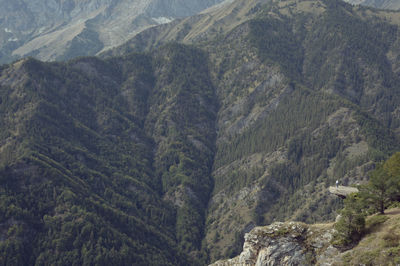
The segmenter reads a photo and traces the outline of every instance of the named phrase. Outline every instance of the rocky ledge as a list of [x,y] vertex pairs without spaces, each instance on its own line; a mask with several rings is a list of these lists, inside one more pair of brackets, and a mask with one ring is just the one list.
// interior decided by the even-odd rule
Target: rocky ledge
[[278,265],[332,265],[340,252],[330,244],[334,230],[331,224],[309,225],[298,222],[290,222],[284,223],[279,222],[263,227],[257,227],[245,235],[245,241],[242,253],[238,256],[231,259],[217,261],[209,266],[237,266],[241,265],[245,266]]
[[343,186],[333,187],[335,186],[330,186],[329,188],[329,192],[332,194],[336,195],[342,198],[345,198],[352,193],[358,193],[359,191],[358,189],[354,187]]

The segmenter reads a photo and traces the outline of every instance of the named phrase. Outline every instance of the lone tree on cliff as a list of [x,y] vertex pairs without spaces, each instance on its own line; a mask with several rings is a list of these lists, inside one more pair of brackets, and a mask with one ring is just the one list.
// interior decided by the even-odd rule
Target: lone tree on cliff
[[361,188],[361,194],[365,201],[369,206],[373,206],[375,211],[377,211],[383,214],[385,209],[394,199],[398,198],[399,194],[400,182],[400,152],[399,152],[390,157],[385,163],[377,165],[376,169],[371,172],[370,179],[367,185]]

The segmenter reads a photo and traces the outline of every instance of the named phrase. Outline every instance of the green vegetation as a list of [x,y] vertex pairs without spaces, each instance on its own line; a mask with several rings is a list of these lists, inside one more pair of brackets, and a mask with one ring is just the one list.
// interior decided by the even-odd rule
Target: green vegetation
[[365,186],[362,187],[362,194],[364,202],[370,206],[371,206],[374,211],[378,211],[383,214],[386,207],[390,205],[392,199],[399,195],[399,190],[397,186],[399,176],[395,176],[392,178],[385,170],[382,165],[378,165],[376,169],[371,173],[369,183]]
[[[398,138],[394,132],[400,126],[396,111],[400,96],[396,87],[399,82],[391,65],[396,59],[389,59],[387,54],[395,48],[398,27],[379,17],[370,15],[343,2],[333,1],[287,1],[269,4],[257,11],[257,17],[236,28],[217,41],[218,47],[210,46],[211,61],[215,63],[215,82],[220,102],[216,151],[214,162],[214,190],[208,217],[207,238],[212,260],[235,255],[231,251],[242,243],[234,237],[243,233],[249,224],[263,225],[276,221],[295,220],[309,223],[333,220],[337,209],[343,208],[343,203],[326,195],[326,188],[338,179],[345,185],[367,182],[367,174],[375,164],[400,149]],[[358,233],[351,236],[355,239],[360,237],[361,227]],[[219,234],[218,239],[213,238],[217,230]]]
[[[339,264],[354,265],[364,264],[367,265],[397,265],[400,261],[400,255],[399,251],[400,243],[400,238],[399,209],[395,208],[387,211],[387,214],[383,215],[374,215],[366,218],[367,230],[365,234],[360,242],[350,250],[346,251],[342,257]],[[372,227],[368,229],[369,223]],[[376,224],[372,226],[375,222]]]
[[398,165],[400,162],[400,152],[398,152],[393,155],[386,161],[382,164],[378,165],[370,174],[370,180],[366,185],[362,186],[360,194],[365,205],[373,212],[377,211],[384,215],[384,210],[400,197],[400,173]]
[[[204,229],[205,213],[208,201],[212,188],[212,182],[210,170],[212,166],[212,159],[214,155],[214,146],[215,138],[214,125],[216,117],[215,108],[216,110],[215,92],[209,76],[207,58],[205,54],[199,50],[192,47],[174,44],[170,44],[162,48],[155,56],[156,71],[163,71],[155,85],[154,93],[149,100],[153,110],[148,115],[148,119],[145,126],[149,128],[158,148],[154,161],[156,172],[162,183],[162,193],[173,198],[172,201],[180,201],[176,219],[176,236],[181,250],[187,254],[200,252]],[[206,257],[202,254],[198,254],[194,257]]]
[[250,40],[257,47],[260,57],[268,63],[278,63],[284,73],[295,80],[301,79],[300,75],[303,62],[303,56],[304,52],[302,48],[301,42],[298,38],[302,36],[294,33],[291,27],[295,22],[290,20],[290,18],[282,16],[282,17],[276,19],[268,16],[265,18],[257,19],[250,21],[250,32],[249,34]]
[[[341,216],[339,220],[335,225],[337,232],[332,243],[341,247],[345,247],[353,244],[360,240],[361,236],[367,231],[373,230],[376,226],[385,222],[389,218],[384,215],[386,207],[400,197],[400,191],[398,186],[400,179],[400,172],[398,166],[400,162],[400,152],[397,152],[382,164],[377,166],[370,174],[370,179],[368,183],[360,187],[359,193],[349,195],[344,202],[344,207],[341,212]],[[392,247],[394,243],[398,243],[398,238],[395,234],[390,237],[389,234],[384,237],[388,246]],[[379,212],[379,215],[375,215],[371,217],[365,223],[365,217],[370,213]]]
[[[110,264],[123,265],[202,265],[224,256],[234,256],[240,249],[244,234],[256,225],[285,220],[310,222],[332,220],[343,203],[327,195],[327,187],[339,178],[344,184],[367,183],[367,174],[371,169],[370,180],[359,195],[347,199],[337,228],[336,245],[349,245],[360,240],[363,233],[387,222],[383,217],[365,218],[371,208],[381,212],[398,200],[400,154],[396,154],[380,166],[376,164],[400,149],[397,133],[400,125],[397,106],[400,101],[397,52],[398,27],[380,18],[336,0],[312,1],[287,1],[256,7],[251,15],[257,16],[213,40],[194,46],[171,43],[140,54],[133,53],[107,59],[80,58],[64,63],[43,63],[29,58],[0,68],[0,253],[0,264],[13,265],[51,264],[86,265]],[[395,255],[398,231],[387,237],[388,248]],[[144,44],[156,37],[142,35]]]
[[387,216],[381,214],[377,214],[372,216],[367,219],[366,224],[365,226],[366,230],[371,230],[377,226],[383,223],[389,219]]
[[345,199],[344,204],[345,207],[341,210],[340,215],[339,221],[335,223],[336,234],[334,236],[332,243],[337,246],[344,247],[348,246],[360,240],[365,228],[365,215],[362,211],[362,205],[356,194],[351,194]]
[[[2,143],[0,180],[1,184],[0,233],[5,240],[0,242],[1,264],[10,265],[32,264],[107,265],[114,263],[118,265],[183,265],[201,259],[200,245],[203,235],[204,213],[211,187],[210,169],[213,155],[213,144],[214,112],[213,86],[209,86],[207,64],[200,60],[203,55],[196,49],[172,44],[153,57],[135,54],[107,61],[91,58],[76,59],[65,64],[46,64],[30,59],[17,63],[15,72],[25,73],[19,80],[16,76],[11,87],[1,87],[2,132],[1,139]],[[7,75],[10,68],[3,70],[2,75]],[[161,199],[165,194],[170,200]],[[180,201],[184,204],[173,204]]]

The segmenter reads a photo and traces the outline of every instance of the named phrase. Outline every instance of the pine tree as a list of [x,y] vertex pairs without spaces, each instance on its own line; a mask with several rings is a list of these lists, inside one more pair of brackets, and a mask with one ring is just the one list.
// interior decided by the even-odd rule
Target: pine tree
[[393,179],[394,192],[392,196],[394,200],[400,200],[400,152],[398,152],[393,155],[384,163],[383,167],[391,179]]
[[372,207],[373,210],[384,214],[384,211],[389,204],[392,200],[398,193],[398,185],[399,183],[396,176],[392,175],[388,172],[388,165],[385,163],[377,166],[375,170],[372,171],[368,184],[361,188],[361,194],[364,199],[365,203]]
[[344,202],[344,207],[341,212],[339,221],[335,223],[335,228],[337,231],[334,236],[333,243],[338,246],[347,246],[359,240],[360,239],[365,228],[365,214],[363,211],[363,205],[361,200],[358,194],[355,193],[348,195]]

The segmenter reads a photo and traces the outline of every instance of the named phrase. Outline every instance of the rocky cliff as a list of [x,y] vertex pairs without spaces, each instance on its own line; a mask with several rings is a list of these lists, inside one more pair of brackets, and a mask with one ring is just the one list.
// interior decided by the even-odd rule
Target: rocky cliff
[[211,266],[237,266],[241,265],[245,266],[280,265],[331,265],[339,251],[330,244],[334,230],[331,224],[319,225],[309,225],[297,222],[289,222],[285,223],[277,222],[267,226],[255,228],[245,235],[245,242],[241,254],[233,259],[217,261]]
[[386,210],[385,215],[373,215],[366,218],[366,229],[363,237],[360,242],[355,244],[351,249],[343,251],[338,249],[330,244],[332,238],[335,231],[332,224],[317,224],[309,225],[297,222],[277,223],[262,227],[257,227],[245,235],[245,242],[241,254],[231,259],[217,261],[209,266],[257,266],[266,265],[270,266],[277,265],[376,265],[397,265],[400,261],[400,210],[397,208]]

